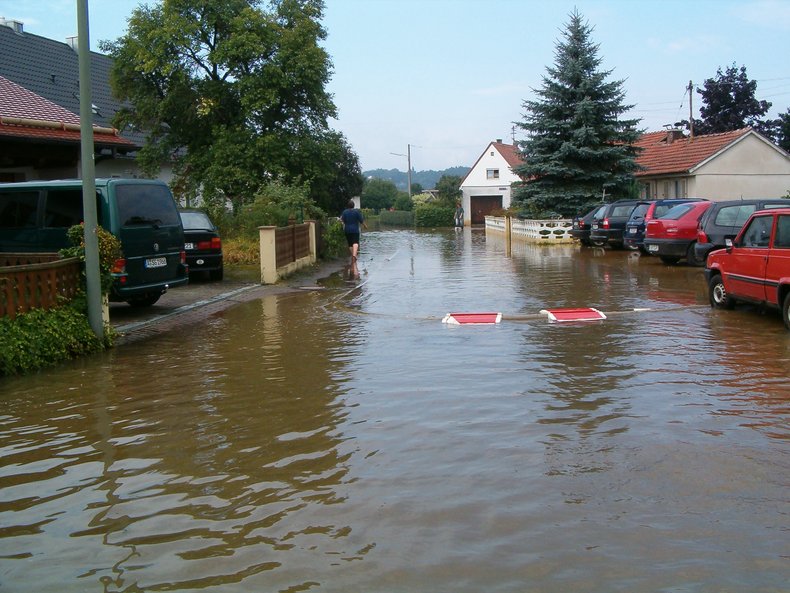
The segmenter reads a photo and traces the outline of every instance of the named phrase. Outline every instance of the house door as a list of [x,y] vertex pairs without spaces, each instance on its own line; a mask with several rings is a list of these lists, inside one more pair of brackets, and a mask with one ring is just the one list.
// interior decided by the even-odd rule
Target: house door
[[471,224],[485,224],[485,216],[490,215],[492,211],[502,208],[502,195],[496,195],[494,196],[470,196],[470,214]]

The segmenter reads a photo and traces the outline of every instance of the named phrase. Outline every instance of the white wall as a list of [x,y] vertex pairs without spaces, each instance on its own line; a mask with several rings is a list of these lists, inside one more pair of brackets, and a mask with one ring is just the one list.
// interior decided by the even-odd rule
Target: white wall
[[[510,207],[511,199],[511,183],[520,179],[511,170],[507,162],[500,152],[495,147],[491,142],[467,175],[460,187],[462,194],[462,205],[464,209],[465,224],[469,224],[471,217],[471,196],[502,196],[502,206],[505,210]],[[499,169],[499,179],[487,179],[487,173],[488,169]]]
[[720,155],[693,171],[695,178],[693,185],[695,195],[704,196],[714,200],[722,200],[765,197],[774,198],[782,197],[790,191],[790,158],[755,135],[748,135]]

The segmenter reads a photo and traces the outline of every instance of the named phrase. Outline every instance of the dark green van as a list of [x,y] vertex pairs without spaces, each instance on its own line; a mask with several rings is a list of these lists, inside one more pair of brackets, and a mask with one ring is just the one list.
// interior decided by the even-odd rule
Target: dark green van
[[[124,259],[117,262],[110,300],[127,302],[135,306],[150,306],[169,288],[185,284],[189,281],[185,256],[183,228],[173,196],[165,183],[153,180],[111,178],[96,180],[97,217],[99,224],[120,239]],[[82,182],[78,180],[57,180],[0,184],[0,252],[53,252],[69,246],[66,229],[83,221]]]

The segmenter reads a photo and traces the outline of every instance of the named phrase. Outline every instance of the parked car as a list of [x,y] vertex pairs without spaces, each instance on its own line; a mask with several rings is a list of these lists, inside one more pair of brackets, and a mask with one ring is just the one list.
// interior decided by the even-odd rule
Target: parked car
[[790,208],[756,211],[748,220],[734,240],[728,239],[726,248],[709,253],[705,271],[711,306],[715,308],[730,308],[740,301],[779,308],[786,328],[790,331]]
[[702,216],[710,207],[713,202],[707,201],[680,204],[673,207],[661,217],[648,221],[644,241],[644,246],[647,253],[658,256],[665,264],[674,264],[685,258],[690,265],[697,265],[694,249],[697,235],[697,227]]
[[759,210],[774,208],[790,207],[790,200],[784,199],[748,199],[717,202],[705,213],[698,226],[697,241],[695,248],[695,258],[702,265],[712,250],[724,248],[726,239],[734,239],[752,213]]
[[573,224],[571,232],[571,236],[580,241],[582,245],[590,246],[590,234],[592,223],[597,214],[600,212],[600,217],[602,217],[606,204],[599,204],[594,207],[584,214],[583,215],[574,217]]
[[184,230],[186,259],[190,273],[201,272],[207,273],[212,280],[221,280],[224,274],[222,244],[220,235],[216,227],[205,212],[197,209],[180,209],[180,215]]
[[603,246],[622,247],[624,238],[625,225],[638,202],[637,200],[619,200],[606,205],[602,213],[596,213],[592,223],[590,235],[590,241],[592,245],[601,247]]
[[661,217],[665,214],[673,207],[679,204],[703,200],[700,198],[675,198],[673,199],[666,199],[642,201],[638,202],[626,224],[624,238],[624,246],[629,249],[636,250],[638,249],[645,252],[643,243],[647,223],[652,219]]
[[[187,284],[188,278],[183,229],[174,199],[167,185],[161,181],[137,179],[101,178],[95,180],[97,220],[100,225],[119,239],[124,257],[114,263],[112,273],[114,281],[109,296],[110,301],[124,301],[133,306],[145,307],[153,304],[170,288]],[[0,184],[0,252],[54,252],[71,245],[67,235],[68,228],[85,220],[83,213],[82,180],[34,181]]]

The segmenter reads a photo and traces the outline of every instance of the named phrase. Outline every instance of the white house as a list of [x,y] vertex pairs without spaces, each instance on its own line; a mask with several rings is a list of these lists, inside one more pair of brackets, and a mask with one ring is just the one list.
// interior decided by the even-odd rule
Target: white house
[[504,144],[501,139],[490,143],[480,156],[462,181],[460,187],[462,194],[462,205],[464,209],[464,224],[485,224],[485,216],[498,209],[507,209],[511,202],[511,184],[519,179],[512,169],[522,163],[514,145]]

